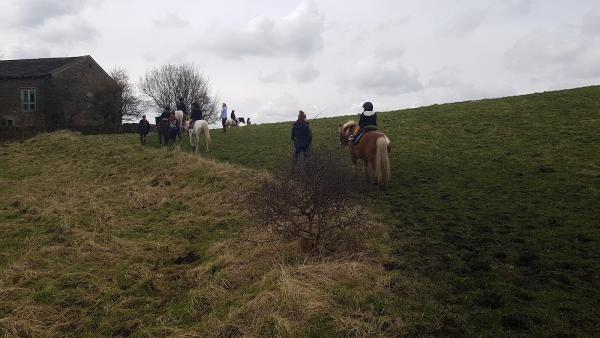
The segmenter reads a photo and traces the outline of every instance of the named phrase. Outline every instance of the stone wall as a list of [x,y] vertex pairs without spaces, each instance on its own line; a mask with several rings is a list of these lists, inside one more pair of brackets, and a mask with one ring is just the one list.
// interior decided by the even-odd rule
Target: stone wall
[[[122,122],[120,117],[114,118],[110,126],[103,125],[103,117],[94,111],[93,106],[87,102],[92,102],[95,94],[102,87],[116,85],[110,76],[90,57],[86,57],[57,72],[51,77],[36,79],[0,79],[0,119],[9,119],[14,121],[16,128],[46,128],[50,129],[59,128],[77,129],[96,128],[108,129],[113,128],[118,131]],[[24,112],[21,105],[21,88],[36,88],[36,110],[32,112]],[[66,89],[57,90],[58,84],[66,84]],[[58,99],[61,103],[57,104]]]

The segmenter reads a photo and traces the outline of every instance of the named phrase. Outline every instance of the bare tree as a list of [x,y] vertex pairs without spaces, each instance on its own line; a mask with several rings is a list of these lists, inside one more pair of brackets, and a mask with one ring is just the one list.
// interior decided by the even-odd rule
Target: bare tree
[[210,84],[208,79],[195,64],[182,64],[178,65],[166,64],[148,71],[140,81],[139,85],[141,89],[154,103],[160,109],[167,107],[171,107],[177,102],[179,98],[183,98],[189,112],[192,103],[197,101],[203,111],[205,119],[208,123],[213,123],[217,121],[217,98],[210,95]]
[[300,240],[305,250],[321,253],[355,246],[370,224],[366,213],[352,204],[353,192],[362,191],[365,187],[365,181],[356,178],[342,163],[333,151],[321,151],[312,152],[310,159],[292,163],[290,167],[273,177],[263,180],[254,194],[249,195],[248,202],[260,222],[260,229],[288,240]]
[[116,93],[118,96],[120,92],[120,100],[118,100],[119,110],[123,118],[129,118],[134,119],[139,118],[142,114],[142,101],[136,94],[134,85],[130,81],[129,74],[125,68],[115,68],[111,70],[110,75],[117,84]]

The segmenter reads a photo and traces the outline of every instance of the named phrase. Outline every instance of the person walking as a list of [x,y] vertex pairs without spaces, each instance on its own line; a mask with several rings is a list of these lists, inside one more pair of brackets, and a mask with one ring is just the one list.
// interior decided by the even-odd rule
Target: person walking
[[291,139],[294,143],[295,150],[294,155],[294,160],[297,160],[301,152],[305,160],[309,155],[309,149],[312,142],[312,132],[304,112],[301,109],[299,112],[297,121],[293,124],[291,134]]
[[138,125],[138,131],[140,135],[140,139],[141,145],[145,145],[147,142],[147,134],[149,133],[150,129],[150,124],[148,120],[146,119],[146,115],[143,115]]
[[220,116],[224,134],[226,131],[227,126],[227,122],[228,114],[227,107],[226,103],[223,103],[221,112]]

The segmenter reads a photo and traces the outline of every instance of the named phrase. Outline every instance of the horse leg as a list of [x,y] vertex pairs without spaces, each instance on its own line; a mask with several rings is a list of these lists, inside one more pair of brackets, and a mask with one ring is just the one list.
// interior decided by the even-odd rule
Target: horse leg
[[349,148],[350,152],[351,159],[352,165],[352,172],[355,177],[358,173],[357,165],[358,159],[353,150],[354,150],[351,144]]
[[367,178],[370,184],[377,185],[376,170],[375,165],[372,161],[366,160],[365,161],[367,169]]

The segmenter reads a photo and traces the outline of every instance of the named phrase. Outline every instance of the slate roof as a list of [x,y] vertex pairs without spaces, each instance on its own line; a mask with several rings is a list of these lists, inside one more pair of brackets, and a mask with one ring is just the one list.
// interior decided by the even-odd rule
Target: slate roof
[[71,63],[85,58],[87,56],[79,56],[75,57],[47,58],[30,59],[8,60],[0,60],[0,79],[34,78],[44,77],[65,66]]

